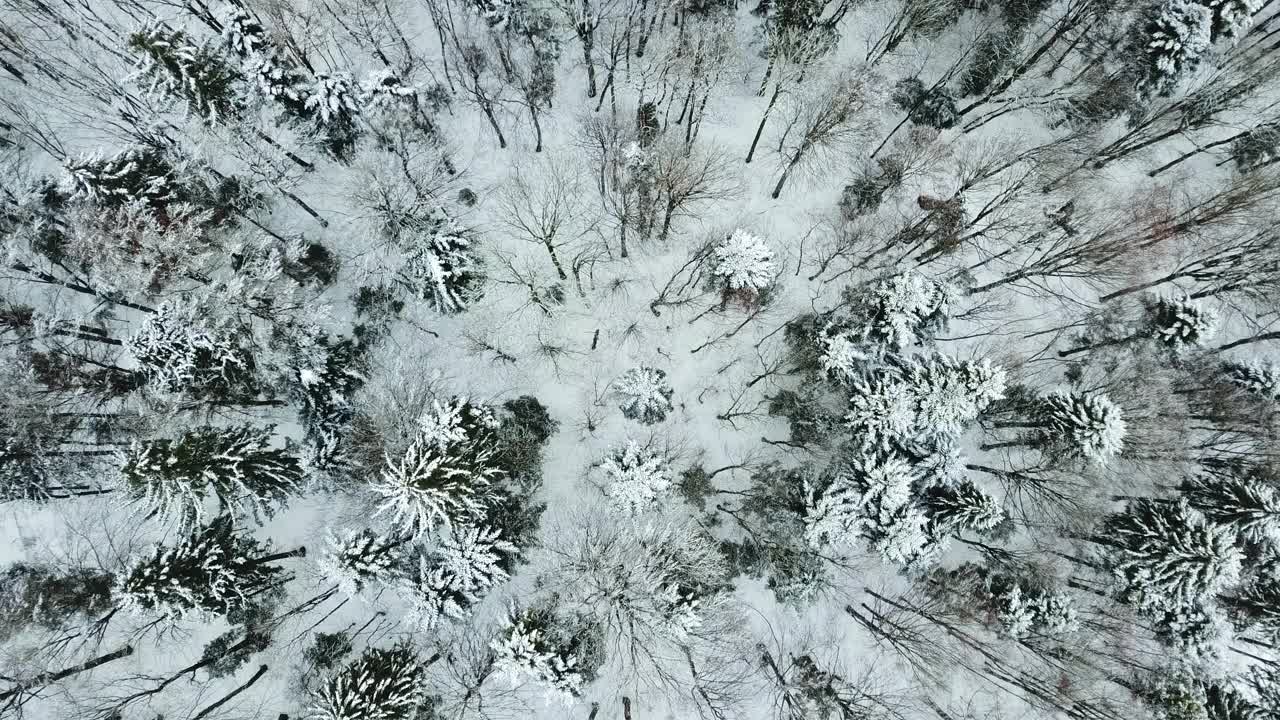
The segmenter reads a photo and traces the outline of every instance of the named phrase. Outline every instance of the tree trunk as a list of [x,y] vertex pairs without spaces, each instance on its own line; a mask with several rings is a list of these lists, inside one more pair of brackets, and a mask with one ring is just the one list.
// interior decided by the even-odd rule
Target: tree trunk
[[258,681],[268,671],[268,666],[264,664],[260,666],[253,676],[245,683],[192,717],[192,720],[198,720],[212,713],[218,708],[234,698]]
[[772,199],[777,199],[780,195],[788,178],[803,157],[804,153],[809,147],[809,143],[804,143],[797,149],[795,154],[782,173],[771,194]]
[[757,146],[771,112],[777,101],[781,91],[781,83],[777,83],[756,131],[748,153],[746,157],[745,162],[749,164],[752,160]]
[[491,105],[486,102],[481,104],[481,108],[497,137],[499,141],[500,149],[505,149],[507,145],[505,138],[499,126],[493,113]]
[[285,551],[264,556],[249,561],[248,564],[253,565],[260,565],[294,557],[305,557],[307,553],[305,545],[290,551]]
[[15,687],[0,694],[0,701],[9,700],[30,689],[45,686],[76,674],[93,669],[113,661],[131,655],[135,649],[129,644],[115,651],[86,661],[56,672],[45,672],[27,680],[18,682]]
[[1116,298],[1136,292],[1143,291],[1180,278],[1182,273],[1174,273],[1164,277],[1144,283],[1133,285],[1102,296],[1098,299],[1102,302],[1106,302]]
[[537,110],[531,105],[530,108],[530,113],[535,130],[536,143],[535,146],[535,153],[539,153],[542,152],[543,146],[543,135],[538,116]]
[[1248,134],[1251,131],[1245,131],[1230,137],[1203,145],[1192,151],[1186,153],[1158,168],[1148,173],[1149,177],[1154,177],[1195,156],[1216,147],[1233,142]]
[[1274,331],[1263,333],[1231,342],[1217,347],[1219,352],[1250,344],[1271,340],[1280,339],[1280,331]]
[[[587,92],[588,98],[593,98],[597,95],[596,72],[593,59],[594,39],[594,28],[585,29],[585,22],[578,25],[577,32],[582,44],[584,63],[586,67],[588,85]],[[584,3],[584,13],[589,13],[589,3]]]
[[1137,338],[1137,334],[1126,337],[1089,344],[1067,350],[1059,351],[1058,357],[1066,357],[1083,352],[1105,347],[1120,345],[1131,341]]
[[551,259],[555,268],[557,275],[560,280],[567,280],[568,277],[563,268],[554,246],[550,240],[544,240],[544,244],[549,253]]

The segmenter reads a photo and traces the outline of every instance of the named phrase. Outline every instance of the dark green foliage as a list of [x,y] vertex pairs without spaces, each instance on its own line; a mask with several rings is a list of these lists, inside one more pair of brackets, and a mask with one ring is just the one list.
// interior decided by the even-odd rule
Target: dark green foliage
[[366,286],[359,287],[352,297],[356,318],[364,318],[365,322],[357,323],[353,329],[353,335],[362,347],[371,348],[389,333],[391,324],[401,315],[406,303],[392,287],[386,285]]
[[328,718],[376,718],[380,720],[409,720],[418,715],[419,708],[425,700],[425,668],[411,645],[403,644],[387,649],[366,649],[359,657],[325,680],[314,695],[314,707],[318,716]]
[[286,265],[284,269],[285,274],[300,285],[313,283],[322,288],[330,286],[336,281],[340,267],[340,259],[326,247],[319,243],[313,242],[308,244],[300,257],[295,261]]
[[189,192],[178,183],[174,169],[161,148],[154,146],[135,146],[116,153],[108,157],[96,154],[67,162],[65,169],[69,177],[73,197],[86,198],[106,207],[115,207],[134,202],[144,202],[157,211],[163,211],[172,203],[190,201]]
[[926,87],[917,76],[901,79],[896,85],[892,97],[894,104],[908,114],[908,118],[914,123],[942,130],[952,127],[960,120],[955,100],[943,86]]
[[677,489],[681,496],[692,506],[700,511],[706,511],[707,499],[715,495],[717,491],[708,473],[700,464],[682,471],[677,482]]
[[303,657],[308,664],[315,668],[325,670],[337,667],[341,661],[353,651],[353,647],[350,636],[345,632],[337,632],[335,633],[317,633],[314,637],[314,642],[304,652]]
[[1011,31],[1020,33],[1033,23],[1038,16],[1052,4],[1055,0],[994,0],[992,4],[999,7],[1004,16],[1006,25]]
[[803,386],[799,391],[785,390],[780,391],[769,399],[768,412],[772,415],[786,417],[789,423],[791,442],[803,445],[819,445],[827,441],[840,426],[841,422],[839,415],[827,408],[811,386]]
[[112,574],[83,568],[61,571],[50,566],[19,563],[6,568],[0,575],[0,641],[32,624],[55,630],[77,617],[89,617],[105,613],[112,607],[114,578]]
[[209,122],[216,122],[239,115],[244,106],[238,91],[242,78],[238,70],[210,46],[197,44],[185,31],[173,28],[161,21],[153,21],[131,35],[125,46],[138,57],[137,66],[143,82],[153,89],[184,103],[189,111]]

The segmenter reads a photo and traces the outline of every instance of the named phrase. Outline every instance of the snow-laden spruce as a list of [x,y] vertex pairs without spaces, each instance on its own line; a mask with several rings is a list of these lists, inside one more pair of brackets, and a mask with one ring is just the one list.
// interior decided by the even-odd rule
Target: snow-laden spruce
[[1212,16],[1211,34],[1215,42],[1225,39],[1233,41],[1243,37],[1253,24],[1255,15],[1263,6],[1265,0],[1199,0],[1200,3],[1210,9]]
[[612,389],[621,397],[621,409],[624,416],[646,425],[650,425],[662,422],[673,408],[671,400],[674,392],[667,380],[665,371],[654,368],[641,366],[627,371],[617,378],[612,385]]
[[158,148],[135,145],[108,155],[98,151],[74,159],[68,158],[64,166],[64,176],[60,187],[74,199],[86,199],[104,205],[120,205],[132,202],[141,202],[153,207],[162,207],[181,198],[172,167]]
[[1201,473],[1183,481],[1179,487],[1186,502],[1205,516],[1211,522],[1234,528],[1250,541],[1270,544],[1280,549],[1280,493],[1267,469],[1260,471],[1244,467],[1233,472]]
[[553,627],[554,617],[549,610],[527,610],[510,613],[501,632],[489,645],[495,654],[494,672],[512,685],[533,682],[543,687],[548,698],[569,704],[580,694],[584,680],[578,669],[579,659],[556,635]]
[[935,538],[963,530],[983,531],[992,529],[1005,519],[1005,512],[1001,503],[969,480],[961,480],[955,483],[932,485],[925,490],[922,500],[929,522],[928,533]]
[[285,450],[271,447],[272,428],[245,425],[222,428],[208,426],[191,429],[174,440],[160,439],[135,443],[121,454],[120,480],[131,499],[142,505],[145,511],[186,526],[203,523],[206,518],[206,502],[215,498],[223,512],[233,509],[243,516],[259,523],[285,504],[302,484],[302,469],[298,459]]
[[621,514],[634,516],[653,508],[670,493],[672,480],[666,459],[660,455],[643,448],[633,440],[629,440],[625,446],[610,453],[596,468],[602,489],[614,511]]
[[773,260],[774,252],[762,238],[743,229],[735,229],[727,239],[713,249],[715,264],[713,271],[728,290],[756,292],[767,288],[772,284],[776,268]]
[[1140,609],[1152,612],[1198,603],[1221,592],[1238,580],[1241,573],[1243,556],[1236,544],[1236,528],[1210,522],[1184,499],[1173,501],[1141,499],[1129,503],[1125,511],[1107,516],[1094,538],[1103,549],[1104,562],[1114,575],[1120,598]]
[[1229,383],[1255,396],[1269,400],[1280,400],[1280,365],[1271,359],[1243,362],[1229,362],[1224,364],[1223,371]]
[[383,537],[369,528],[347,532],[341,536],[330,533],[326,548],[317,561],[318,568],[325,578],[336,583],[340,591],[350,596],[358,595],[372,587],[393,584],[401,579],[401,564],[403,542],[399,539]]
[[1169,94],[1184,77],[1194,71],[1212,44],[1213,12],[1195,0],[1164,0],[1151,9],[1143,31],[1143,38],[1140,45],[1148,64],[1145,86],[1160,94]]
[[471,404],[462,398],[455,398],[442,404],[438,402],[419,419],[416,436],[402,455],[386,457],[386,465],[380,477],[371,487],[383,499],[376,512],[389,513],[396,530],[418,538],[440,526],[449,527],[481,516],[491,482],[503,472],[493,465],[494,441],[493,432],[499,423],[490,408]]
[[1105,462],[1122,450],[1127,432],[1127,427],[1120,409],[1105,394],[1058,391],[1050,394],[1044,398],[1042,420],[1046,446],[1096,462]]
[[1148,331],[1157,341],[1174,350],[1201,347],[1216,334],[1219,317],[1214,310],[1197,301],[1187,298],[1170,298],[1158,297],[1149,302],[1146,310],[1147,316]]
[[202,328],[193,318],[197,308],[167,301],[155,310],[124,343],[124,348],[134,356],[140,371],[151,386],[162,392],[187,394],[194,397],[230,395],[239,391],[247,392],[252,383],[253,362],[233,341]]
[[862,541],[887,564],[906,566],[929,561],[932,539],[927,531],[928,519],[924,511],[915,501],[913,487],[918,478],[914,469],[906,460],[895,454],[866,451],[843,459],[838,466],[805,482],[805,537],[810,546],[818,550],[831,546],[849,548]]
[[316,114],[321,125],[341,125],[351,123],[360,112],[357,91],[349,74],[339,72],[331,74],[318,74],[308,92],[305,102],[306,107]]
[[510,578],[502,566],[505,556],[514,556],[519,549],[501,538],[499,531],[482,527],[456,527],[437,548],[419,554],[415,569],[399,583],[401,593],[410,604],[409,615],[423,629],[432,629],[445,622],[461,620],[468,616],[471,608],[494,586]]
[[873,355],[865,345],[850,332],[832,334],[821,334],[818,339],[820,350],[819,363],[825,375],[834,382],[849,382],[855,379]]
[[1004,396],[1006,371],[986,361],[960,361],[943,354],[901,359],[874,375],[854,382],[850,387],[850,403],[844,418],[845,424],[867,444],[888,449],[897,441],[959,436],[991,402]]
[[229,515],[222,515],[174,545],[156,547],[149,556],[136,562],[125,572],[120,575],[115,593],[122,607],[141,614],[157,614],[168,617],[179,617],[202,612],[223,615],[246,606],[254,595],[283,580],[286,572],[270,563],[282,559],[306,554],[304,549],[267,555],[268,547],[237,529]]
[[242,102],[239,92],[240,78],[239,72],[211,47],[196,43],[189,34],[154,18],[130,35],[126,47],[137,56],[134,79],[142,82],[151,94],[181,102],[185,110],[211,123],[227,121],[240,113]]
[[436,310],[443,313],[459,312],[478,296],[478,287],[483,271],[483,264],[475,254],[470,232],[441,208],[437,207],[426,218],[411,218],[401,235],[404,257],[399,273],[414,295],[426,301]]
[[858,331],[865,337],[888,346],[899,352],[910,346],[924,342],[944,327],[949,313],[949,306],[955,291],[950,285],[931,278],[919,271],[909,270],[886,277],[862,287],[850,297],[853,306],[850,312],[855,322],[862,324]]
[[368,648],[361,656],[321,683],[314,693],[308,720],[409,720],[415,717],[419,708],[426,700],[426,668],[411,645],[403,644],[388,649]]

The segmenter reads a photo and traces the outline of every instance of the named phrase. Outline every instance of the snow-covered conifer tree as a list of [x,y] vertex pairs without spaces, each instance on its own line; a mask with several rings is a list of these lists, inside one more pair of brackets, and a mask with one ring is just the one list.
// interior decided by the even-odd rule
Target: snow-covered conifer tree
[[1231,146],[1231,156],[1240,172],[1246,173],[1267,165],[1280,158],[1280,125],[1267,124],[1256,127],[1235,141]]
[[475,252],[471,233],[441,208],[437,207],[425,220],[412,223],[404,240],[404,260],[400,273],[414,294],[430,303],[438,312],[449,313],[462,311],[479,296],[479,286],[483,278],[483,264]]
[[151,386],[162,392],[184,394],[192,397],[228,401],[258,394],[253,359],[229,338],[218,336],[206,330],[193,320],[194,309],[166,301],[123,343],[138,362],[140,371]]
[[1215,42],[1225,39],[1235,40],[1243,36],[1253,24],[1253,15],[1261,9],[1264,0],[1196,0],[1202,5],[1208,8],[1212,13],[1211,35]]
[[175,439],[161,439],[135,443],[123,453],[119,472],[122,483],[132,497],[149,509],[184,524],[201,523],[205,520],[205,503],[211,497],[216,498],[221,509],[237,508],[258,523],[284,505],[298,489],[302,480],[302,471],[298,459],[284,449],[271,447],[272,427],[244,426],[227,427],[206,426],[187,431]]
[[360,131],[356,121],[361,111],[358,101],[358,93],[349,75],[342,73],[319,73],[305,93],[305,104],[325,142],[326,148],[339,160],[348,160]]
[[1188,505],[1204,514],[1209,521],[1233,527],[1251,541],[1280,544],[1280,491],[1266,478],[1246,470],[1238,474],[1198,474],[1183,481],[1179,488]]
[[1169,501],[1143,499],[1130,502],[1126,511],[1108,516],[1093,539],[1105,548],[1104,560],[1115,576],[1121,599],[1141,609],[1159,611],[1185,603],[1193,603],[1222,591],[1238,580],[1241,570],[1242,554],[1235,544],[1236,533],[1233,528],[1208,522],[1203,514],[1191,507],[1185,500]]
[[904,566],[928,561],[936,549],[927,531],[928,518],[923,508],[915,500],[912,487],[918,479],[915,470],[900,456],[872,451],[862,451],[845,458],[833,469],[806,484],[804,515],[806,538],[812,547],[821,548],[828,545],[849,546],[861,539],[887,563]]
[[1156,720],[1209,720],[1205,708],[1207,701],[1204,682],[1199,677],[1183,668],[1170,668],[1161,670],[1139,679],[1134,685],[1134,692],[1143,702]]
[[1200,303],[1187,298],[1173,299],[1160,297],[1152,299],[1147,305],[1146,312],[1147,332],[1160,343],[1174,350],[1201,346],[1215,334],[1218,321],[1217,313]]
[[411,645],[401,644],[388,649],[369,648],[362,652],[361,656],[321,683],[313,695],[308,720],[412,720],[426,699],[426,668]]
[[416,436],[404,453],[396,457],[388,456],[381,477],[371,488],[384,499],[377,512],[390,512],[397,528],[413,536],[421,536],[439,527],[463,523],[481,516],[488,486],[503,472],[492,464],[494,449],[493,431],[499,426],[490,408],[471,404],[464,399],[456,398],[442,404],[438,403],[420,419]]
[[1025,638],[1032,635],[1045,636],[1057,636],[1066,634],[1080,628],[1074,599],[1069,594],[1042,589],[1026,583],[1011,575],[993,572],[985,574],[983,603],[992,609],[1003,633],[1014,638]]
[[1223,370],[1227,380],[1231,384],[1259,397],[1269,400],[1280,400],[1280,366],[1270,360],[1254,360],[1246,363],[1229,362],[1224,365]]
[[1105,394],[1058,391],[1047,395],[1040,405],[1041,417],[1036,420],[1043,423],[1041,444],[1046,448],[1081,457],[1094,462],[1104,462],[1122,450],[1127,429],[1121,410]]
[[773,261],[774,253],[763,239],[743,229],[734,229],[727,239],[712,249],[715,262],[713,272],[728,292],[745,293],[752,297],[770,286],[774,281],[775,266]]
[[508,579],[508,575],[502,567],[503,555],[515,555],[519,549],[501,538],[496,530],[479,527],[454,526],[448,537],[436,549],[419,554],[415,568],[400,584],[401,592],[411,605],[411,614],[419,625],[429,630],[444,622],[461,620],[470,613],[470,609],[494,586]]
[[211,123],[221,122],[239,114],[241,102],[238,87],[241,74],[210,47],[196,43],[185,31],[173,28],[161,20],[150,20],[130,36],[126,46],[138,56],[136,68],[137,77],[149,86],[151,92],[182,102],[188,111]]
[[865,336],[899,351],[916,344],[924,342],[945,326],[950,301],[954,291],[950,286],[913,269],[892,275],[851,291],[848,297],[852,304],[851,314],[856,322],[862,325],[861,332]]
[[489,644],[495,654],[494,670],[512,684],[531,681],[544,687],[549,697],[568,703],[581,693],[584,678],[579,669],[579,660],[575,646],[582,644],[583,637],[566,636],[551,609],[538,608],[511,612],[500,634]]
[[1265,577],[1226,594],[1222,598],[1222,603],[1229,613],[1233,624],[1243,630],[1247,629],[1274,640],[1280,640],[1280,577]]
[[118,206],[129,203],[142,203],[158,209],[183,199],[183,191],[179,188],[172,166],[158,147],[136,146],[124,149],[108,156],[97,152],[66,161],[63,185],[72,199],[84,198],[105,206]]
[[266,32],[262,25],[248,13],[246,9],[234,3],[227,3],[220,11],[218,19],[222,26],[222,40],[230,50],[241,57],[248,57],[264,51],[269,46]]
[[347,532],[343,536],[330,535],[329,543],[317,564],[325,577],[337,583],[340,590],[348,595],[358,595],[371,586],[392,584],[399,581],[401,576],[400,565],[403,540],[384,537],[369,529]]
[[627,445],[612,452],[599,464],[598,471],[602,488],[612,507],[616,512],[627,515],[638,515],[656,506],[670,493],[672,481],[666,459],[655,453],[648,451],[632,440]]
[[116,592],[123,605],[141,613],[157,612],[173,618],[200,611],[224,615],[245,605],[254,594],[285,579],[285,571],[270,564],[281,559],[305,554],[305,549],[275,554],[265,554],[268,548],[235,527],[230,515],[222,515],[173,546],[157,546],[150,556],[135,563],[119,579]]
[[662,422],[673,408],[671,400],[674,392],[667,380],[665,371],[649,367],[638,367],[627,371],[615,380],[612,387],[622,398],[621,407],[624,417],[638,421],[646,425],[650,425]]
[[1161,0],[1149,9],[1146,21],[1139,24],[1140,30],[1137,44],[1147,66],[1142,86],[1162,95],[1170,94],[1185,76],[1195,71],[1203,56],[1210,50],[1213,22],[1213,11],[1193,0]]
[[930,535],[937,537],[963,530],[985,531],[1001,523],[1005,516],[1004,508],[996,499],[979,488],[971,481],[963,480],[957,483],[931,486],[924,491],[922,501],[929,520],[928,530]]

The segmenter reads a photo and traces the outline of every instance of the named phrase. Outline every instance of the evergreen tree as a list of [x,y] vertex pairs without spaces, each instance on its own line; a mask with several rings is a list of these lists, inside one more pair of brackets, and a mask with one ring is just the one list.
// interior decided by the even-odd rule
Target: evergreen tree
[[1268,360],[1255,360],[1247,363],[1229,362],[1224,365],[1223,370],[1227,380],[1231,384],[1261,398],[1272,401],[1280,400],[1280,367],[1275,362]]
[[403,281],[414,295],[426,301],[436,310],[443,313],[460,312],[481,296],[480,286],[484,278],[483,261],[476,255],[472,233],[438,206],[425,218],[410,218],[399,239],[404,251],[404,260],[400,272]]
[[1135,695],[1147,706],[1156,720],[1207,720],[1207,704],[1206,689],[1201,679],[1195,675],[1183,669],[1163,670],[1141,678],[1133,685]]
[[538,607],[510,613],[500,634],[489,644],[495,654],[494,671],[514,684],[528,680],[543,686],[549,697],[569,704],[581,694],[583,684],[592,679],[600,658],[598,627],[581,627],[582,623],[567,623],[556,616],[550,607]]
[[222,512],[236,507],[259,523],[285,504],[299,488],[303,478],[299,460],[286,450],[271,447],[272,427],[258,428],[247,426],[223,427],[204,426],[184,433],[175,440],[162,439],[136,443],[125,452],[120,470],[121,481],[134,499],[162,515],[188,523],[200,523],[204,521],[206,499],[216,497]]
[[1104,462],[1122,450],[1127,430],[1121,410],[1105,395],[1099,393],[1055,392],[1045,397],[1040,405],[1042,432],[1041,442],[1046,448],[1098,462]]
[[1231,144],[1230,152],[1238,170],[1243,173],[1249,172],[1268,165],[1280,157],[1280,125],[1266,124],[1254,128]]
[[270,564],[276,560],[305,554],[305,548],[286,553],[266,554],[268,546],[238,531],[229,515],[222,515],[173,546],[157,546],[150,556],[135,563],[119,578],[116,593],[123,605],[139,612],[156,612],[169,617],[179,617],[200,611],[223,615],[245,606],[257,594],[285,580],[287,576],[283,570]]
[[426,701],[426,667],[410,644],[401,644],[388,649],[367,648],[359,657],[325,680],[313,695],[309,720],[412,720]]
[[139,56],[136,65],[137,75],[153,92],[182,102],[188,111],[211,123],[222,122],[239,115],[242,103],[237,87],[241,80],[240,73],[208,46],[198,44],[185,31],[173,28],[163,21],[151,20],[130,36],[127,43],[129,50]]
[[634,441],[628,441],[627,445],[614,451],[599,464],[599,472],[602,488],[614,511],[626,515],[637,515],[655,507],[671,493],[672,480],[666,459],[641,447]]
[[106,612],[112,607],[114,578],[111,574],[84,568],[64,570],[45,565],[17,563],[0,571],[0,641],[32,624],[49,629],[58,629],[77,616],[92,617]]
[[193,321],[196,308],[165,302],[123,343],[137,361],[141,372],[151,386],[162,392],[183,394],[193,398],[233,404],[239,400],[252,399],[259,394],[253,358],[238,345],[233,338],[212,333]]
[[624,416],[646,425],[652,425],[663,421],[673,408],[671,401],[674,391],[666,379],[666,371],[648,367],[636,367],[622,374],[613,384],[613,388],[622,398],[621,410]]
[[392,584],[401,578],[402,540],[382,537],[370,529],[348,532],[342,536],[331,535],[325,552],[318,562],[321,572],[328,578],[336,582],[340,590],[348,595],[359,595],[372,586]]
[[1217,42],[1224,39],[1235,40],[1243,36],[1253,24],[1253,15],[1261,9],[1264,0],[1196,0],[1212,12],[1211,34],[1213,41]]
[[1222,681],[1209,686],[1206,691],[1206,703],[1205,707],[1208,720],[1262,720],[1263,710],[1248,700],[1245,696],[1232,686]]
[[495,448],[494,430],[499,426],[491,409],[456,398],[442,404],[438,403],[420,419],[417,435],[403,454],[397,457],[388,456],[380,479],[372,489],[383,498],[378,513],[391,511],[396,528],[417,538],[441,526],[448,527],[482,516],[491,483],[502,476],[502,470],[493,464]]
[[1242,554],[1235,544],[1235,530],[1210,523],[1184,500],[1166,501],[1143,499],[1130,502],[1125,511],[1105,518],[1093,540],[1105,548],[1105,562],[1116,578],[1121,599],[1141,609],[1159,611],[1187,603],[1193,603],[1222,591],[1240,577]]
[[951,299],[955,292],[951,286],[917,271],[908,270],[894,274],[846,292],[842,298],[850,305],[849,316],[856,334],[887,346],[899,352],[910,346],[927,343],[934,334],[945,328]]
[[728,292],[749,293],[753,296],[772,285],[774,278],[773,250],[758,236],[740,228],[733,231],[726,240],[713,249],[715,264],[713,274]]
[[66,161],[64,168],[65,176],[63,184],[71,200],[84,198],[104,206],[115,207],[131,203],[140,203],[161,211],[169,205],[187,200],[187,194],[177,180],[172,166],[160,148],[152,146],[136,146],[121,150],[109,156],[103,155],[101,151]]
[[322,73],[317,75],[305,96],[305,106],[323,140],[326,149],[338,160],[346,162],[351,159],[359,132],[357,121],[360,111],[357,92],[349,76],[344,73],[326,74]]
[[420,553],[413,571],[401,584],[402,591],[411,605],[411,614],[419,625],[426,629],[436,628],[443,622],[462,620],[470,613],[470,608],[481,600],[488,591],[510,577],[503,567],[504,556],[515,556],[520,550],[502,538],[498,531],[482,527],[467,527],[455,526],[445,540],[434,550]]
[[983,531],[992,529],[1005,519],[1005,513],[1001,504],[970,481],[965,480],[958,483],[947,485],[932,485],[924,491],[922,501],[928,520],[928,534],[937,537],[964,530]]
[[1183,497],[1191,507],[1201,512],[1212,522],[1232,527],[1253,542],[1280,543],[1280,494],[1268,479],[1245,469],[1241,475],[1215,474],[1199,474],[1183,481],[1180,487]]
[[1137,23],[1136,50],[1144,62],[1142,88],[1163,95],[1169,95],[1184,78],[1196,70],[1202,58],[1210,50],[1213,19],[1212,11],[1193,0],[1160,0],[1148,9],[1145,19]]
[[908,114],[908,119],[915,124],[942,130],[953,128],[960,118],[955,100],[944,86],[939,85],[927,88],[917,76],[901,79],[896,85],[892,97],[893,104]]
[[1221,600],[1230,614],[1233,624],[1243,630],[1252,630],[1274,640],[1280,640],[1280,578],[1272,577],[1265,577],[1224,595]]
[[1201,346],[1216,333],[1218,319],[1217,314],[1211,309],[1188,298],[1176,299],[1158,297],[1146,302],[1146,332],[1166,347],[1176,350]]

